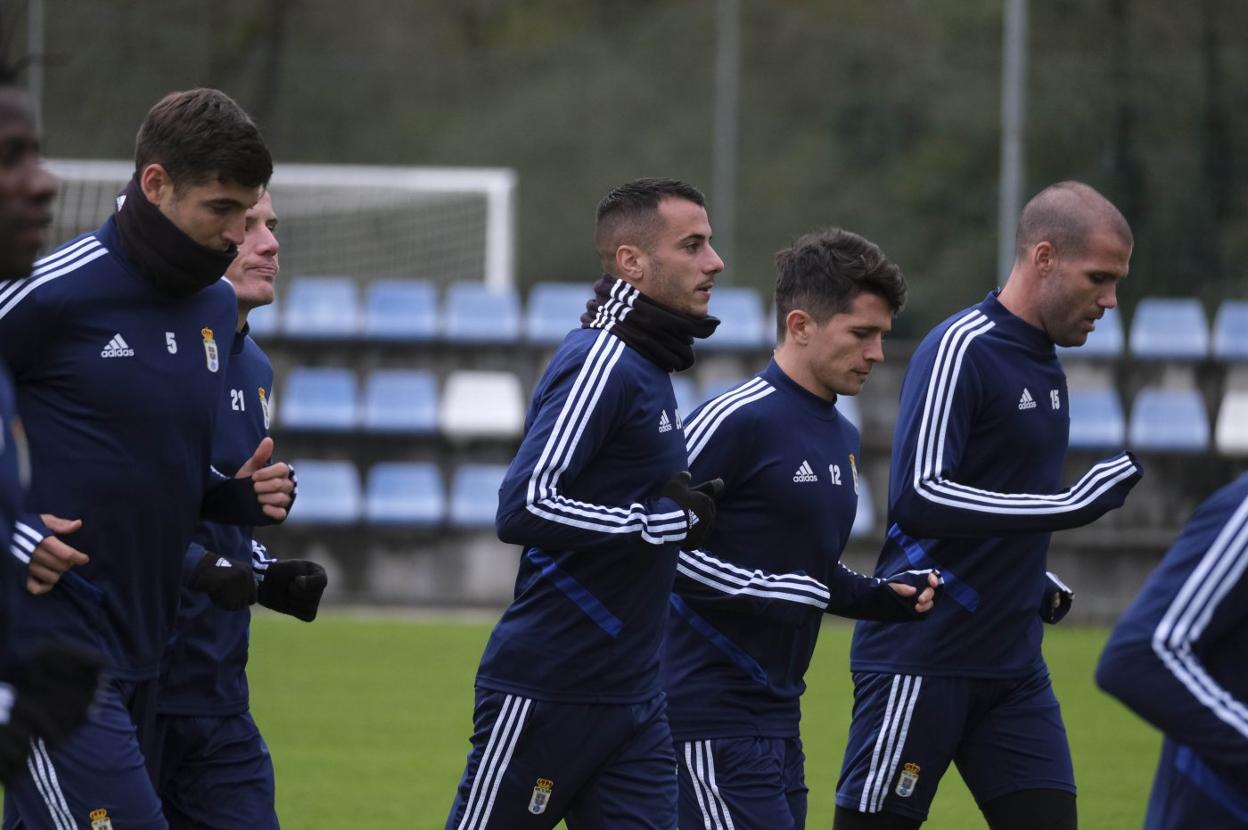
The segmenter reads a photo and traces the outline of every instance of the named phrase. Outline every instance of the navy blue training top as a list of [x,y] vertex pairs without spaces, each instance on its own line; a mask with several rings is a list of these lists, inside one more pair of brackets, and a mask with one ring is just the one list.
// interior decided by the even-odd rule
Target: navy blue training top
[[[163,714],[205,716],[222,716],[240,713],[248,709],[248,688],[245,670],[248,654],[250,610],[228,611],[215,606],[205,593],[183,587],[174,630],[162,670],[158,710]],[[233,335],[226,388],[220,404],[212,446],[212,464],[218,471],[231,476],[250,458],[260,441],[269,434],[269,407],[273,390],[273,369],[266,355],[245,330]],[[269,560],[262,545],[252,539],[252,528],[205,521],[199,523],[184,562],[184,580],[188,580],[206,550],[243,564],[251,564],[260,579]]]
[[[1206,500],[1195,512],[1111,634],[1097,670],[1096,682],[1166,734],[1168,739],[1193,752],[1214,771],[1215,777],[1237,791],[1240,804],[1248,794],[1248,637],[1248,607],[1243,600],[1248,590],[1248,474],[1244,474]],[[1189,760],[1187,775],[1200,780],[1199,772]],[[1201,788],[1217,799],[1216,786]],[[1184,753],[1180,752],[1178,764],[1185,764]]]
[[9,660],[12,649],[13,617],[20,593],[24,592],[25,570],[30,554],[38,543],[28,528],[17,529],[15,525],[24,510],[24,480],[29,470],[24,470],[26,451],[24,432],[17,418],[14,389],[7,369],[0,365],[0,551],[10,550],[13,556],[0,556],[0,678],[8,677]]
[[546,700],[637,703],[660,692],[659,658],[678,545],[686,536],[689,521],[683,508],[659,493],[665,483],[688,464],[669,374],[608,331],[581,328],[570,333],[557,350],[533,393],[522,442],[501,486],[496,525],[501,540],[523,546],[513,601],[492,631],[476,676],[479,687]]
[[863,620],[855,626],[850,667],[855,671],[995,678],[1021,677],[1043,666],[1041,621],[1034,600],[1045,588],[1046,558],[1051,531],[1085,525],[1120,505],[1141,474],[1133,458],[1124,452],[1095,465],[1073,486],[1063,489],[1060,477],[1070,435],[1066,380],[1052,342],[1045,333],[1011,314],[991,292],[982,302],[947,319],[929,333],[914,352],[903,381],[892,453],[887,537],[874,574],[881,577],[914,567],[940,569],[944,582],[943,594],[924,624],[907,626]]
[[156,677],[176,608],[184,552],[192,534],[208,482],[213,424],[225,384],[228,344],[238,316],[234,289],[223,279],[185,299],[163,296],[122,254],[113,218],[99,229],[73,240],[37,263],[31,277],[8,284],[0,294],[0,354],[14,372],[19,412],[29,437],[32,477],[24,523],[47,536],[38,513],[83,520],[82,528],[64,540],[89,556],[90,562],[67,573],[46,596],[21,595],[17,611],[18,652],[30,651],[50,639],[102,650],[114,675],[130,680]]
[[692,479],[722,478],[726,486],[718,500],[716,526],[703,548],[680,552],[663,665],[670,725],[676,740],[748,736],[791,737],[799,734],[800,698],[824,612],[853,614],[856,605],[882,581],[854,573],[838,562],[853,523],[858,499],[859,431],[838,412],[835,402],[819,398],[790,379],[773,360],[757,377],[701,405],[685,423]]

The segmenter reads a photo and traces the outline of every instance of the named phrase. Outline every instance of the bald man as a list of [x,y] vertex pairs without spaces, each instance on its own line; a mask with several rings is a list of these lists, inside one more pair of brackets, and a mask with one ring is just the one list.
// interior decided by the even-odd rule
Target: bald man
[[1118,283],[1127,276],[1133,241],[1130,228],[1117,209],[1089,185],[1063,181],[1044,190],[1026,205],[1018,225],[1016,259],[1005,287],[941,323],[919,344],[904,379],[893,447],[887,536],[875,574],[933,568],[943,574],[945,597],[922,626],[859,621],[854,634],[850,663],[855,685],[854,714],[837,794],[836,830],[912,829],[922,825],[943,773],[954,762],[992,828],[1070,830],[1076,827],[1075,788],[1067,738],[1041,651],[1042,619],[1052,621],[1045,561],[1051,531],[1085,525],[1120,505],[1142,474],[1133,456],[1124,452],[1094,465],[1077,483],[1063,489],[1061,474],[1069,433],[1066,380],[1053,347],[1082,345],[1106,309],[1115,307]]

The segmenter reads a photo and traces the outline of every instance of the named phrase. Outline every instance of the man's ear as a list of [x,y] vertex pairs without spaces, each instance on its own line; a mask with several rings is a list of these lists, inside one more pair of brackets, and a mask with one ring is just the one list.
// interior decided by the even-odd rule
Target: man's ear
[[165,196],[173,187],[172,180],[163,166],[157,163],[152,163],[144,167],[139,176],[140,187],[148,201],[154,205],[161,204]]
[[799,309],[794,309],[788,312],[785,319],[786,341],[793,342],[799,345],[805,345],[809,342],[811,331],[815,324],[813,319],[806,311]]
[[1054,246],[1049,241],[1041,241],[1032,247],[1031,254],[1031,262],[1033,266],[1038,273],[1045,274],[1049,273],[1056,264],[1057,256]]
[[615,264],[617,273],[620,278],[632,284],[640,283],[644,277],[648,260],[646,253],[639,246],[624,244],[617,247],[615,255]]

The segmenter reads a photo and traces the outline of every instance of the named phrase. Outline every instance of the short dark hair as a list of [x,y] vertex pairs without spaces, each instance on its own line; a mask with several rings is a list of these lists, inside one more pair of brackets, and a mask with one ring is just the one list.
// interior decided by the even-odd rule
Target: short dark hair
[[894,314],[904,306],[907,292],[904,276],[897,265],[888,260],[877,245],[857,234],[840,228],[832,228],[800,236],[790,247],[776,253],[777,277],[774,297],[777,311],[777,342],[784,342],[787,314],[796,309],[805,310],[820,326],[836,314],[847,312],[854,298],[864,292],[877,294],[885,300]]
[[605,270],[609,271],[619,244],[635,244],[648,250],[657,230],[658,206],[666,198],[679,198],[705,208],[705,196],[695,187],[682,181],[666,178],[640,178],[624,184],[612,190],[599,202],[596,212],[595,245]]
[[153,106],[145,118],[136,136],[135,158],[136,174],[152,163],[160,164],[168,173],[176,188],[201,184],[214,178],[222,182],[232,182],[248,187],[266,186],[272,174],[272,157],[258,128],[244,110],[229,96],[217,89],[198,88],[168,94]]
[[1050,242],[1060,257],[1078,256],[1085,252],[1091,236],[1100,229],[1107,229],[1116,235],[1128,247],[1133,247],[1134,241],[1129,224],[1116,207],[1090,185],[1076,181],[1062,181],[1045,188],[1028,202],[1021,213],[1016,229],[1016,259],[1022,259],[1034,245],[1044,241]]

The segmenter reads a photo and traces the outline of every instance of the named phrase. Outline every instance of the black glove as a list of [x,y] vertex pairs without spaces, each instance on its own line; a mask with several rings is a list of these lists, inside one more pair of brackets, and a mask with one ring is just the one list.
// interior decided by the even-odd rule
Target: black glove
[[313,562],[302,560],[277,560],[269,564],[259,587],[258,597],[260,604],[273,610],[293,616],[306,622],[312,622],[317,614],[320,600],[327,585],[327,576],[323,567]]
[[0,782],[9,783],[22,772],[32,739],[42,739],[49,747],[61,743],[86,720],[89,707],[95,696],[103,663],[98,655],[62,646],[52,646],[40,652],[21,668],[20,678],[15,688],[8,690],[13,696],[7,724],[0,725]]
[[[928,578],[929,570],[901,572],[888,577],[878,584],[852,616],[858,619],[892,622],[925,621],[930,615],[930,611],[920,613],[915,610],[919,594],[930,587]],[[889,586],[893,583],[905,584],[915,588],[917,593],[904,597]],[[943,582],[934,589],[933,601],[938,600]]]
[[713,530],[716,512],[715,500],[724,487],[722,479],[717,478],[706,481],[692,487],[689,486],[690,474],[687,470],[678,473],[663,486],[660,495],[674,501],[687,512],[689,526],[686,537],[681,546],[685,551],[700,547]]
[[247,607],[256,601],[257,593],[255,579],[250,567],[206,550],[197,564],[190,583],[192,589],[206,593],[215,605],[223,609],[233,611]]
[[1067,586],[1052,572],[1046,572],[1046,582],[1043,592],[1039,612],[1043,622],[1050,624],[1055,624],[1061,621],[1067,614],[1072,606],[1074,594],[1072,590]]

